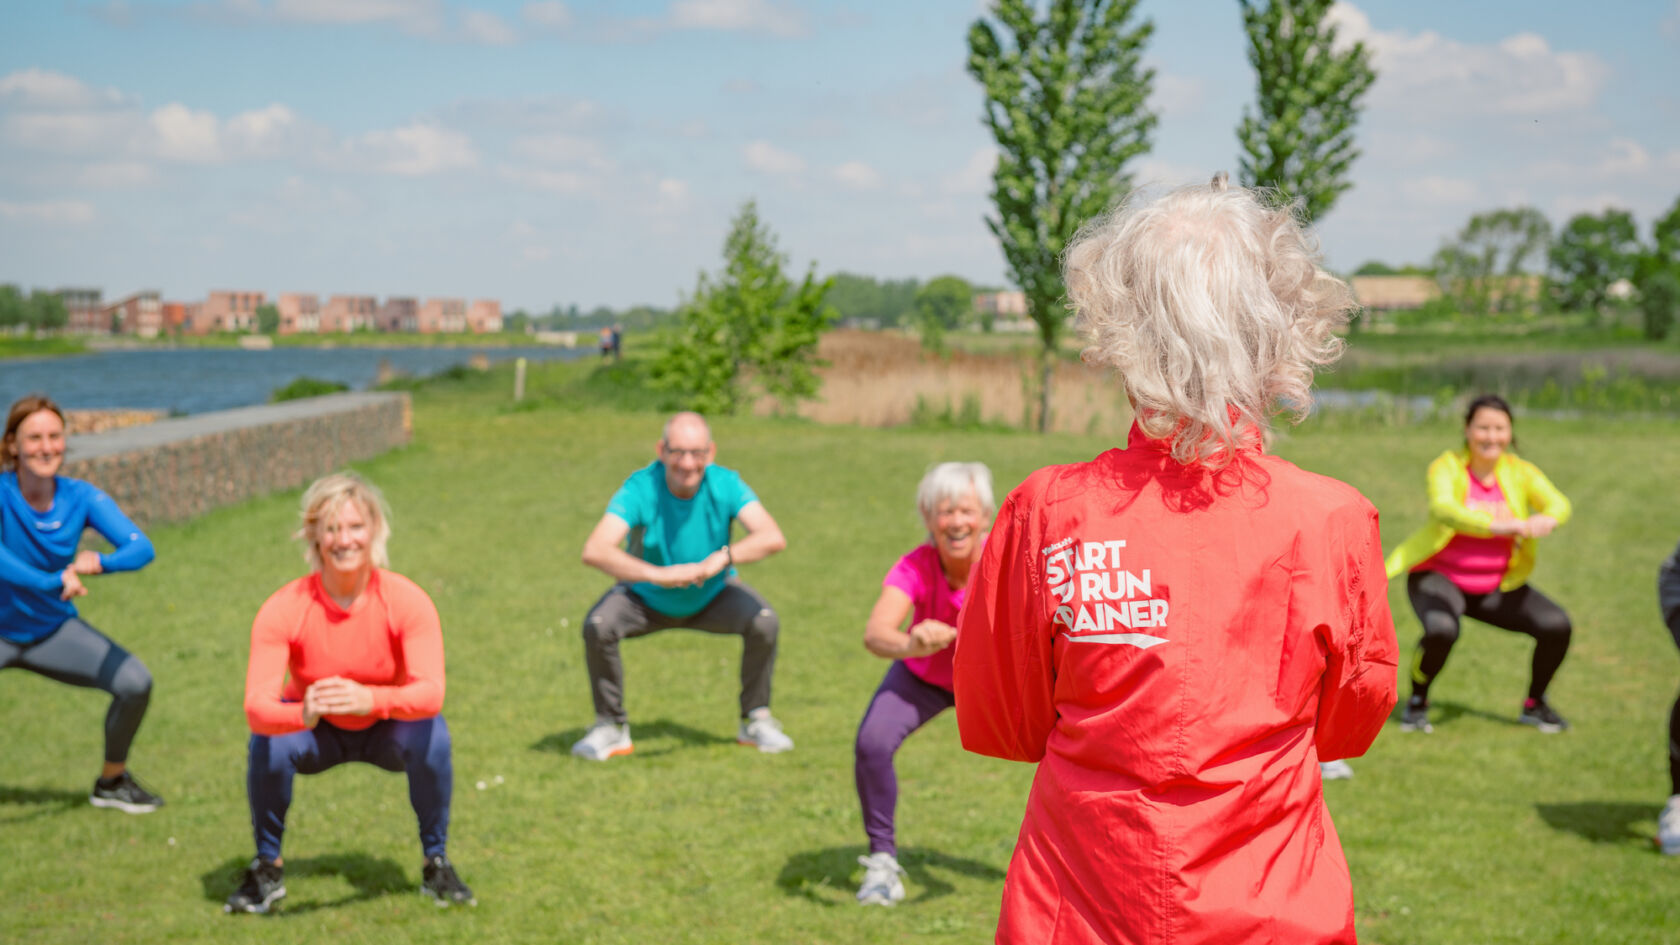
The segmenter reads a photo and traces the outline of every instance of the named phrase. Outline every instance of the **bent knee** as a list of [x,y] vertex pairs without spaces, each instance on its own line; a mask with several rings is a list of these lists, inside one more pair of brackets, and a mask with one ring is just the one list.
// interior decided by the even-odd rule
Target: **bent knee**
[[779,632],[779,617],[771,607],[763,607],[748,622],[748,632],[753,636],[768,640],[774,640]]
[[1434,644],[1452,644],[1458,639],[1460,632],[1459,622],[1444,614],[1431,615],[1422,621],[1423,633],[1426,642]]
[[1545,637],[1567,641],[1572,634],[1572,623],[1566,612],[1558,610],[1540,615],[1534,622],[1534,632],[1537,637]]
[[149,697],[153,684],[153,677],[143,663],[137,658],[129,656],[111,679],[110,693],[118,699],[137,699]]

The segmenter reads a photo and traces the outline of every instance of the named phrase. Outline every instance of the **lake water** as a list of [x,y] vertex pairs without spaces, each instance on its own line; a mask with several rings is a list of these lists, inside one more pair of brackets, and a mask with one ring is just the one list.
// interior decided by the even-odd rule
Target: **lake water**
[[111,351],[64,357],[33,359],[0,359],[0,410],[25,393],[43,392],[67,408],[151,408],[191,414],[266,403],[273,391],[303,376],[347,384],[356,391],[372,387],[382,361],[401,372],[417,376],[433,374],[482,354],[495,363],[525,357],[534,361],[570,360],[595,354],[592,349],[549,347],[437,347],[347,348],[279,348],[263,351],[232,349],[162,349]]

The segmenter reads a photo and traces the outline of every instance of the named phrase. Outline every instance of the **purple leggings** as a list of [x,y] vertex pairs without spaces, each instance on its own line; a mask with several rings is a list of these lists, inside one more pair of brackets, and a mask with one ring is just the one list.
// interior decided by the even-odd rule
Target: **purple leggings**
[[895,753],[907,737],[941,712],[954,706],[954,694],[948,690],[921,680],[899,661],[894,661],[871,700],[860,725],[855,746],[855,779],[871,853],[886,852],[896,856],[895,813],[898,789],[893,760]]

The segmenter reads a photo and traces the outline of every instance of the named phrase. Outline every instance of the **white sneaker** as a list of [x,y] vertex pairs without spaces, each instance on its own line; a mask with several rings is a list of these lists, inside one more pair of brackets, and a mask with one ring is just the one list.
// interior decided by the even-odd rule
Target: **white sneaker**
[[905,898],[905,890],[900,876],[904,873],[893,854],[883,851],[860,857],[857,862],[865,868],[865,874],[856,897],[858,904],[891,906]]
[[740,745],[756,746],[762,753],[779,753],[794,749],[794,741],[782,731],[781,725],[771,714],[767,707],[761,707],[751,711],[740,724],[737,741]]
[[634,751],[628,724],[618,724],[606,721],[597,721],[584,736],[571,747],[571,754],[591,761],[605,761],[613,757],[630,754]]
[[1346,760],[1334,760],[1327,762],[1320,762],[1321,779],[1325,781],[1351,779],[1354,775],[1354,771]]
[[1669,798],[1659,817],[1658,844],[1663,854],[1672,855],[1680,855],[1680,793]]

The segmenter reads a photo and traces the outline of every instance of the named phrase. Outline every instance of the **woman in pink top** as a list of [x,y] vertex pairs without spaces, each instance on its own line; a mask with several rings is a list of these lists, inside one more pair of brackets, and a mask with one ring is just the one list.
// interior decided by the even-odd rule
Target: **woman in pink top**
[[1430,521],[1401,544],[1388,558],[1386,569],[1390,578],[1407,573],[1407,593],[1424,631],[1412,670],[1412,693],[1401,716],[1402,730],[1429,732],[1428,693],[1458,637],[1461,618],[1468,616],[1497,627],[1531,636],[1535,639],[1530,686],[1517,720],[1551,734],[1567,729],[1568,723],[1546,702],[1546,691],[1567,652],[1573,628],[1566,611],[1527,582],[1534,563],[1536,542],[1569,518],[1572,505],[1534,465],[1515,456],[1511,408],[1500,396],[1488,394],[1473,399],[1466,412],[1464,447],[1446,451],[1430,465],[1427,475]]
[[930,538],[901,558],[887,574],[866,625],[864,645],[873,654],[894,661],[872,699],[857,732],[854,772],[871,854],[859,858],[866,872],[856,898],[860,903],[890,906],[904,897],[894,831],[897,788],[893,757],[908,735],[954,704],[952,642],[971,566],[979,557],[985,533],[995,511],[990,472],[984,464],[949,462],[931,468],[918,487],[917,504]]

